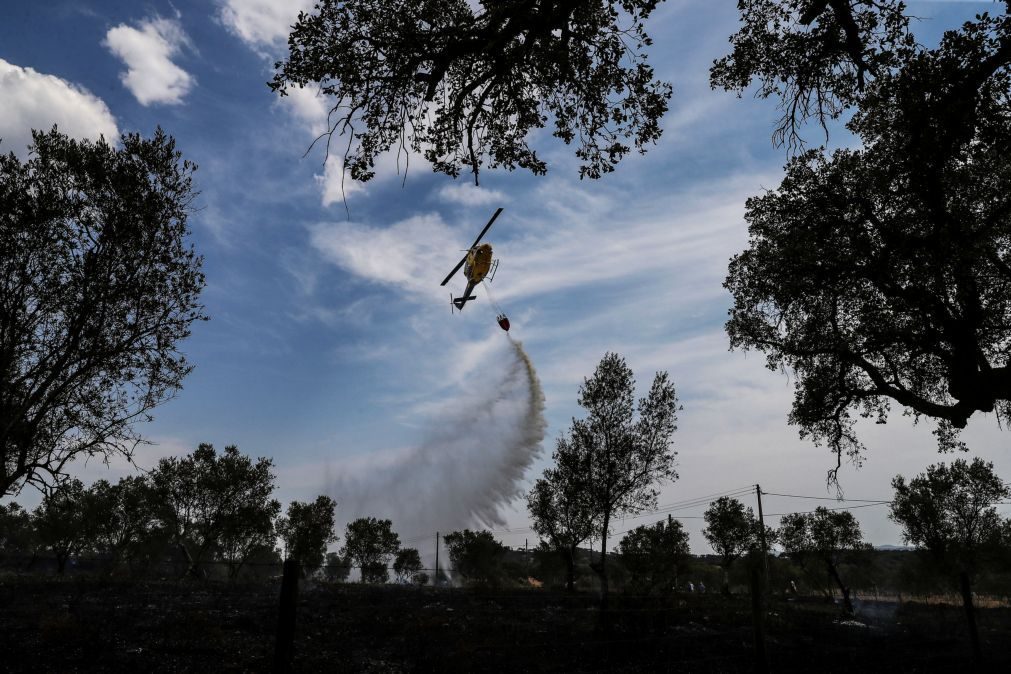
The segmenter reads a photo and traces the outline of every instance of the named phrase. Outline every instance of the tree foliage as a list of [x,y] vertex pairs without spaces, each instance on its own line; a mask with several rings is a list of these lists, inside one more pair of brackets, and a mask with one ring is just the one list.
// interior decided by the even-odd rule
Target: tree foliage
[[527,143],[530,133],[551,124],[553,136],[577,145],[581,176],[598,177],[611,170],[632,146],[641,152],[657,139],[672,87],[655,79],[644,50],[652,43],[643,26],[658,0],[519,0],[508,2],[482,1],[479,9],[464,0],[320,0],[312,14],[301,13],[289,37],[289,58],[279,63],[269,87],[283,95],[292,88],[314,87],[332,99],[328,136],[347,136],[344,164],[356,181],[372,178],[377,155],[396,147],[423,153],[437,171],[456,176],[467,167],[477,176],[481,167],[523,168],[542,175],[548,166]]
[[132,560],[157,530],[158,497],[149,480],[143,476],[127,476],[114,485],[105,480],[98,480],[88,488],[90,526],[96,551],[109,556],[109,566],[113,568],[123,559]]
[[783,516],[778,534],[778,539],[786,554],[801,565],[806,566],[813,562],[822,565],[842,593],[847,612],[853,611],[849,588],[840,574],[840,563],[871,546],[863,542],[859,523],[850,511],[834,511],[819,506],[813,513],[796,513]]
[[152,485],[158,493],[158,518],[171,540],[184,554],[192,572],[197,574],[201,562],[218,552],[229,563],[232,575],[237,574],[244,559],[256,549],[272,543],[274,518],[280,510],[280,504],[270,496],[275,488],[272,459],[261,457],[254,463],[251,458],[240,453],[236,446],[228,446],[220,456],[211,444],[201,443],[190,456],[162,458],[151,474]]
[[600,573],[605,604],[608,590],[606,560],[607,540],[612,518],[634,514],[656,506],[659,481],[676,480],[675,457],[671,444],[676,425],[679,406],[673,383],[666,372],[656,373],[647,396],[635,403],[635,378],[624,359],[616,353],[606,353],[591,378],[585,378],[579,392],[578,404],[587,411],[586,419],[573,419],[567,442],[578,457],[578,465],[585,466],[587,491],[601,541]]
[[1002,542],[1004,528],[1010,524],[1000,517],[995,505],[1011,496],[1011,488],[994,473],[993,464],[974,457],[971,463],[959,458],[949,465],[942,463],[929,466],[926,471],[907,482],[900,474],[891,481],[896,493],[888,517],[903,527],[903,540],[924,549],[949,571],[975,574],[981,554]]
[[619,551],[623,564],[630,573],[633,585],[647,593],[672,591],[676,586],[679,571],[684,569],[690,558],[689,537],[680,522],[668,515],[667,520],[650,525],[639,526],[627,533],[619,542]]
[[278,535],[283,541],[287,558],[300,560],[304,574],[322,566],[327,557],[326,549],[328,545],[337,541],[338,537],[335,531],[335,515],[336,503],[330,496],[320,495],[313,502],[305,503],[292,500],[287,510],[287,516],[279,519],[276,525]]
[[417,573],[422,571],[423,566],[418,550],[414,548],[403,548],[397,552],[393,565],[393,569],[397,576],[398,581],[402,583],[411,582]]
[[[825,28],[795,34],[800,2],[755,2],[756,6],[789,10],[790,21],[768,24],[779,37],[766,36],[747,49],[765,54],[756,62],[735,54],[740,84],[749,71],[775,90],[777,74],[817,90],[825,87],[843,104],[857,106],[847,126],[864,144],[859,150],[810,151],[792,159],[780,188],[747,201],[750,247],[732,260],[726,284],[735,299],[727,329],[732,347],[764,351],[771,369],[787,368],[798,375],[791,420],[809,437],[859,461],[863,448],[853,428],[860,416],[884,422],[894,401],[910,414],[938,419],[937,435],[942,449],[962,447],[956,434],[976,412],[995,413],[1002,422],[1011,419],[1011,214],[1011,17],[982,15],[945,35],[938,48],[928,49],[907,39],[901,3],[854,0],[804,4],[830,7],[812,19]],[[824,48],[828,61],[808,60],[787,48],[797,40]],[[856,20],[861,51],[851,47],[839,14],[844,4]],[[861,81],[857,54],[874,78]],[[749,20],[750,30],[761,31],[761,13]],[[787,50],[780,71],[773,55]]]
[[494,584],[500,580],[502,573],[502,563],[506,550],[488,530],[474,531],[466,529],[444,535],[444,541],[450,556],[453,570],[469,583]]
[[566,565],[566,586],[569,591],[574,591],[576,554],[579,545],[592,536],[596,527],[596,518],[587,481],[589,474],[589,453],[578,451],[569,438],[563,437],[557,440],[556,448],[553,454],[554,466],[545,470],[543,476],[536,481],[527,497],[527,506],[531,519],[533,531],[550,544],[553,549],[562,556]]
[[56,560],[58,573],[63,575],[68,560],[82,551],[92,539],[93,532],[90,500],[81,481],[74,478],[63,481],[43,496],[43,502],[35,509],[33,518],[35,529],[39,544],[53,553]]
[[66,464],[78,456],[130,455],[140,439],[133,422],[150,419],[153,408],[174,394],[191,368],[177,346],[203,314],[197,298],[204,284],[200,259],[187,243],[187,212],[194,195],[190,178],[195,167],[176,151],[174,141],[159,129],[150,140],[134,134],[123,136],[119,150],[105,141],[72,140],[54,129],[48,133],[34,132],[30,158],[22,163],[13,153],[0,157],[0,494],[16,493],[28,483],[40,486],[63,475]]
[[[724,571],[723,588],[724,593],[729,593],[729,569],[736,560],[749,551],[761,549],[761,526],[750,507],[746,507],[737,499],[724,496],[711,503],[703,515],[706,525],[702,532],[707,541],[720,559]],[[769,544],[775,538],[773,530],[766,527],[766,540]]]
[[388,520],[379,520],[373,517],[355,519],[346,525],[345,544],[342,552],[353,560],[360,568],[363,582],[384,583],[388,578],[387,566],[400,547],[399,535],[392,531],[392,522]]

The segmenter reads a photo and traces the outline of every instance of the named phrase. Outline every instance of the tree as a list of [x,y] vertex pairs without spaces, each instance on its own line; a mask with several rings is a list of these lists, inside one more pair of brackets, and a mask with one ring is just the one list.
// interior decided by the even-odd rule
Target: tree
[[105,480],[98,480],[87,489],[87,496],[90,501],[89,524],[97,550],[109,555],[109,565],[112,570],[125,558],[132,561],[134,554],[157,525],[156,517],[157,495],[147,478],[143,476],[127,476],[114,485]]
[[850,597],[850,590],[840,574],[840,564],[855,553],[866,550],[871,546],[863,542],[859,524],[850,511],[832,511],[819,506],[813,513],[796,513],[782,516],[779,532],[779,540],[786,554],[802,566],[806,566],[812,561],[822,564],[832,580],[837,584],[842,595],[846,612],[853,613],[853,607]]
[[619,542],[619,550],[623,564],[631,574],[633,584],[649,593],[658,590],[669,593],[677,584],[678,575],[690,558],[690,553],[688,532],[684,530],[680,522],[668,515],[667,520],[650,525],[639,526],[627,533]]
[[48,133],[34,132],[30,158],[23,163],[11,153],[0,157],[0,494],[18,493],[27,483],[43,487],[47,480],[59,480],[68,462],[79,456],[130,455],[141,439],[133,422],[150,419],[152,410],[179,390],[191,367],[176,346],[190,333],[190,324],[204,317],[197,299],[204,284],[200,259],[187,244],[187,213],[194,195],[190,178],[195,167],[176,151],[174,141],[159,129],[150,141],[133,134],[123,136],[120,150],[103,141],[72,140],[54,129]]
[[[1011,159],[1011,135],[1007,132],[1011,101],[1011,17],[983,15],[946,34],[938,48],[926,49],[907,35],[902,3],[843,0],[803,5],[831,7],[813,18],[819,28],[809,30],[799,23],[800,2],[763,0],[745,14],[747,41],[739,43],[732,60],[714,68],[714,84],[737,88],[758,76],[766,93],[781,93],[790,113],[807,99],[829,105],[832,117],[855,106],[847,128],[863,141],[860,150],[810,151],[791,160],[779,189],[747,201],[750,247],[732,260],[725,285],[735,298],[727,328],[732,347],[764,351],[770,368],[796,372],[796,394],[789,420],[806,436],[829,445],[839,458],[829,477],[834,479],[844,453],[858,461],[864,450],[852,427],[858,415],[884,423],[893,402],[915,417],[936,418],[941,449],[964,448],[956,436],[975,412],[995,413],[999,421],[1011,420],[1011,366],[1006,345],[1011,338]],[[808,58],[818,44],[826,50],[826,59]],[[769,22],[786,11],[789,21]]]
[[182,458],[172,457],[161,459],[149,477],[158,497],[158,519],[173,543],[183,554],[187,562],[189,574],[197,575],[200,571],[200,564],[213,554],[219,554],[229,565],[230,577],[236,575],[247,555],[261,546],[272,542],[272,519],[280,511],[280,504],[269,497],[275,488],[272,459],[261,457],[254,463],[249,457],[241,454],[236,446],[227,446],[220,456],[211,444],[201,443],[191,455]]
[[416,575],[422,571],[422,562],[418,550],[413,548],[405,548],[398,551],[394,560],[393,569],[397,576],[398,581],[402,583],[411,582]]
[[435,170],[455,177],[468,167],[477,179],[480,166],[530,169],[535,174],[544,174],[548,166],[526,142],[531,132],[552,124],[554,135],[568,144],[576,140],[581,176],[598,177],[610,171],[629,150],[628,141],[640,152],[660,137],[659,121],[666,112],[671,86],[655,80],[644,51],[652,43],[643,26],[657,4],[656,0],[582,0],[483,2],[480,11],[464,0],[321,0],[313,14],[301,14],[290,35],[288,60],[278,63],[270,88],[282,95],[292,88],[312,87],[333,98],[327,137],[347,135],[344,163],[355,181],[372,179],[376,156],[394,147],[423,153]]
[[959,458],[948,467],[943,463],[929,466],[925,472],[907,482],[900,474],[891,481],[896,493],[888,517],[903,527],[903,540],[927,551],[941,569],[957,577],[969,626],[970,640],[977,661],[981,654],[974,613],[971,586],[982,556],[1002,543],[1004,528],[1011,528],[1011,520],[1002,521],[994,505],[1011,496],[1011,488],[994,473],[992,464],[975,457],[971,463]]
[[35,561],[37,554],[37,538],[35,526],[31,513],[15,502],[4,505],[0,503],[0,559],[6,560],[11,559],[16,567],[21,567],[19,561],[28,558],[26,567],[30,567]]
[[537,480],[527,497],[527,507],[531,518],[533,531],[548,542],[564,560],[566,567],[566,587],[569,592],[574,590],[576,557],[578,546],[590,537],[596,529],[595,514],[590,499],[591,493],[586,479],[589,474],[588,453],[578,451],[567,437],[558,438],[553,458],[555,466],[544,471],[543,477]]
[[444,535],[444,541],[448,551],[453,570],[469,583],[494,584],[498,582],[502,574],[501,566],[506,550],[488,530],[474,531],[466,529]]
[[287,558],[300,560],[304,575],[320,567],[327,557],[326,550],[328,545],[337,541],[338,537],[335,532],[335,514],[336,502],[329,496],[319,495],[313,503],[305,503],[294,501],[288,506],[287,517],[278,520],[277,531],[284,544]]
[[352,563],[351,559],[336,552],[328,552],[326,555],[326,562],[324,568],[324,575],[327,580],[333,582],[345,582],[350,574]]
[[[740,557],[751,550],[761,549],[761,532],[753,511],[750,507],[746,508],[738,499],[724,496],[711,503],[704,515],[706,525],[702,533],[714,551],[720,558],[723,571],[723,594],[730,594],[729,581],[730,566]],[[774,531],[766,527],[766,541],[774,539]]]
[[384,583],[388,580],[387,568],[391,557],[396,554],[400,546],[399,536],[392,531],[392,522],[388,520],[379,520],[373,517],[365,517],[347,523],[343,553],[360,566],[363,582]]
[[657,484],[662,480],[676,480],[675,461],[676,452],[671,448],[671,438],[676,429],[678,402],[673,385],[666,372],[657,372],[648,394],[635,405],[634,396],[635,383],[632,371],[619,354],[607,353],[600,362],[591,378],[585,379],[580,389],[578,402],[588,413],[587,419],[573,419],[567,442],[580,457],[578,464],[586,466],[586,484],[601,543],[599,573],[601,579],[603,607],[607,606],[608,580],[606,564],[608,535],[612,518],[635,514],[656,506],[658,493]]
[[33,517],[39,543],[53,553],[56,559],[58,573],[63,575],[68,560],[82,551],[91,540],[93,532],[89,524],[92,520],[90,510],[90,504],[82,482],[75,478],[63,481],[45,495],[42,502],[36,509]]

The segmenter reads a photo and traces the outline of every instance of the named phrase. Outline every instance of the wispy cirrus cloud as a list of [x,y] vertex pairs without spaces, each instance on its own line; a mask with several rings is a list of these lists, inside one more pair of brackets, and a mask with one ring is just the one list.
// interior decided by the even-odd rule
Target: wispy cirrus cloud
[[126,65],[127,69],[119,78],[141,105],[163,104],[174,105],[180,104],[196,82],[195,78],[171,60],[181,52],[182,47],[191,45],[190,40],[182,28],[178,16],[174,20],[158,17],[145,19],[132,26],[121,24],[109,29],[102,44]]
[[55,124],[60,131],[72,137],[95,139],[104,136],[109,142],[116,142],[119,134],[116,121],[105,102],[84,88],[54,75],[41,73],[29,67],[21,67],[0,59],[0,127],[0,137],[3,141],[3,153],[13,151],[17,156],[26,157],[32,129],[47,131]]

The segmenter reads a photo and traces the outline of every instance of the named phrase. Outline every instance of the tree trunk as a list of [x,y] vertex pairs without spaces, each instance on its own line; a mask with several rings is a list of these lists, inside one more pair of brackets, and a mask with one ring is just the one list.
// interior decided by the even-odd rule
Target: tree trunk
[[574,586],[576,546],[569,549],[566,559],[567,570],[566,575],[566,590],[571,593],[574,592]]
[[835,565],[829,562],[829,570],[831,575],[834,579],[839,587],[843,596],[844,606],[846,612],[852,614],[853,612],[853,608],[850,597],[850,590],[846,587],[841,578]]
[[609,526],[609,512],[604,516],[602,532],[601,557],[599,571],[601,586],[601,608],[605,610],[608,608],[608,600],[609,590],[606,564],[607,534]]
[[963,602],[969,629],[969,633],[974,660],[977,666],[981,663],[981,650],[975,618],[970,580],[967,572],[963,570],[959,574],[960,585]]
[[727,566],[724,566],[722,570],[723,572],[723,584],[722,593],[726,596],[730,596],[729,577],[729,570]]

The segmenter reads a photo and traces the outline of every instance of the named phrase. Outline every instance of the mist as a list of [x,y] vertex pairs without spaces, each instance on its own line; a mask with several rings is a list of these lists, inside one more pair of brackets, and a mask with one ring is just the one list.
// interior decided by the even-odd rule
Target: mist
[[393,463],[365,474],[343,476],[335,481],[329,491],[337,501],[338,533],[343,534],[343,524],[358,517],[372,516],[391,520],[405,547],[417,547],[425,556],[434,549],[434,534],[469,528],[493,528],[504,524],[502,509],[522,494],[521,485],[528,467],[539,456],[546,430],[544,395],[533,364],[520,343],[509,338],[494,348],[471,372],[464,389],[430,418],[421,441]]

